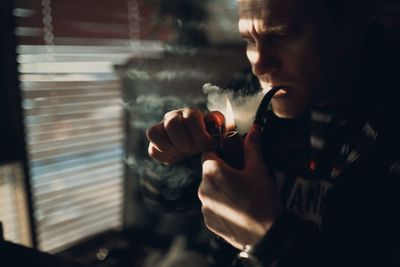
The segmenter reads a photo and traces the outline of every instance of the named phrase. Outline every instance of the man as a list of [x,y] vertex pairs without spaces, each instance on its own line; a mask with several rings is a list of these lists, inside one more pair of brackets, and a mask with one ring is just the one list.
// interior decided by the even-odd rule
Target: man
[[[342,1],[326,0],[238,0],[240,33],[247,42],[247,56],[262,88],[282,87],[271,100],[271,110],[265,112],[268,119],[263,131],[254,126],[248,133],[244,142],[244,168],[238,170],[229,166],[210,149],[212,142],[204,123],[205,115],[200,111],[187,108],[166,113],[163,121],[148,130],[149,156],[165,164],[177,164],[184,158],[202,153],[202,178],[198,191],[206,227],[241,252],[239,262],[246,262],[254,266],[399,266],[398,194],[395,189],[400,185],[398,154],[398,142],[395,131],[397,119],[390,98],[391,88],[385,85],[388,80],[381,58],[383,48],[379,42],[381,38],[371,18],[371,2],[362,0]],[[209,113],[208,117],[218,122],[222,119],[218,113]]]

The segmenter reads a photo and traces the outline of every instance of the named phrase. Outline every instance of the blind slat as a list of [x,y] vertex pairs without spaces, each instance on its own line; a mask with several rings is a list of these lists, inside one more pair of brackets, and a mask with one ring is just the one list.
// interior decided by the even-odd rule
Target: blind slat
[[115,107],[120,105],[121,101],[118,99],[112,99],[107,101],[95,101],[84,103],[85,104],[79,103],[73,103],[56,105],[48,106],[44,106],[26,109],[24,110],[26,116],[38,116],[52,114],[58,115],[59,114],[73,114],[77,113],[86,112],[89,108],[90,110],[103,109],[106,107]]
[[122,106],[111,106],[113,107],[100,108],[94,112],[93,110],[81,111],[74,113],[53,115],[46,114],[48,115],[34,116],[27,116],[25,119],[25,123],[29,125],[34,124],[53,123],[68,120],[82,119],[84,116],[90,120],[92,119],[103,118],[104,120],[109,119],[118,119],[121,117],[120,113],[122,110]]
[[88,191],[94,194],[93,197],[86,195],[79,194],[75,194],[73,201],[66,201],[63,203],[59,202],[61,205],[52,206],[48,206],[42,209],[40,213],[44,216],[50,216],[54,213],[56,213],[61,210],[64,212],[67,212],[69,208],[72,209],[79,207],[79,209],[85,209],[86,207],[99,206],[103,203],[109,202],[118,201],[121,196],[121,183],[113,185],[108,188],[104,188],[98,192],[92,191]]
[[54,140],[58,138],[73,137],[81,136],[85,134],[92,133],[96,133],[104,130],[105,131],[109,129],[117,129],[123,126],[121,122],[117,122],[109,123],[103,125],[93,126],[72,127],[67,128],[63,127],[61,129],[53,131],[49,131],[42,133],[35,134],[31,134],[29,138],[28,143],[37,143],[41,141],[48,140]]
[[[43,212],[54,209],[53,201],[58,201],[63,200],[69,204],[79,202],[86,199],[90,199],[98,196],[101,197],[105,190],[110,191],[116,190],[120,190],[121,183],[120,182],[120,178],[123,173],[122,171],[112,174],[115,176],[110,176],[106,178],[97,180],[96,183],[102,182],[98,185],[89,184],[83,185],[79,188],[75,187],[65,187],[65,190],[59,190],[60,193],[56,195],[48,195],[42,194],[36,190],[38,193],[35,200],[42,206]],[[90,192],[92,194],[86,194]],[[64,203],[63,201],[58,203]]]
[[[53,229],[57,229],[57,227],[66,223],[71,224],[75,222],[77,224],[83,223],[84,219],[91,220],[97,217],[102,217],[108,213],[109,213],[108,209],[112,209],[116,207],[116,204],[120,202],[119,199],[112,196],[105,196],[104,198],[98,199],[96,203],[86,203],[80,206],[69,208],[68,207],[57,211],[50,214],[44,214],[47,216],[41,220],[40,215],[38,222],[40,222],[38,229],[43,229],[47,228],[50,232]],[[123,196],[121,195],[116,195],[117,197]]]
[[[39,202],[39,197],[42,197],[45,202],[47,197],[60,196],[64,194],[62,191],[74,190],[76,189],[78,193],[84,187],[89,185],[94,188],[101,186],[109,181],[119,177],[120,174],[123,173],[123,168],[119,166],[110,166],[112,167],[103,168],[98,171],[85,172],[82,176],[78,175],[68,177],[68,179],[61,179],[53,176],[54,180],[44,186],[35,186],[34,190],[35,192],[35,196]],[[92,179],[91,175],[96,175],[98,176]],[[79,176],[81,179],[77,180],[75,176]],[[67,194],[74,192],[64,192]]]
[[55,156],[60,157],[71,156],[87,152],[94,152],[94,153],[99,149],[113,149],[119,147],[120,147],[120,143],[124,140],[120,138],[121,139],[111,140],[107,141],[109,142],[97,142],[89,144],[72,147],[59,149],[48,150],[40,152],[34,153],[29,153],[29,156],[35,160],[41,160],[54,158]]
[[114,160],[118,160],[118,156],[122,155],[122,145],[114,147],[114,149],[110,149],[96,150],[96,153],[86,152],[82,152],[81,154],[77,154],[58,159],[57,161],[52,159],[46,160],[36,160],[31,162],[32,164],[32,176],[36,176],[35,179],[42,178],[46,177],[53,175],[53,173],[57,173],[61,170],[68,170],[73,171],[82,168],[95,167],[98,165],[107,164],[107,162],[111,162]]
[[109,214],[104,214],[108,216],[94,218],[90,220],[82,220],[82,225],[67,225],[67,227],[63,228],[60,227],[60,231],[56,232],[49,232],[52,234],[47,238],[43,238],[39,234],[39,239],[44,247],[56,247],[60,249],[67,246],[65,244],[69,245],[74,242],[81,240],[83,236],[88,237],[103,231],[111,228],[115,228],[119,227],[118,221],[118,217],[121,212],[120,208],[115,210],[115,211]]
[[[69,120],[58,120],[59,124],[56,125],[52,123],[39,123],[34,125],[30,125],[29,130],[29,134],[35,136],[35,135],[48,133],[60,131],[65,131],[67,125],[71,130],[92,127],[101,127],[105,125],[111,125],[116,122],[114,120],[110,121],[102,118],[79,118],[81,119]],[[119,124],[121,123],[119,120]],[[115,117],[118,118],[118,116]]]

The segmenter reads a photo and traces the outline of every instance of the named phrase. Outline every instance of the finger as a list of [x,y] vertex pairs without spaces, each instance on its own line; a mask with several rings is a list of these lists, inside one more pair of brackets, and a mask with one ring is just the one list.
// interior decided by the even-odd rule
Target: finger
[[224,162],[215,152],[204,152],[201,159],[202,161],[202,178],[205,182],[209,182],[213,184],[216,188],[220,188],[224,184],[229,181],[225,178],[233,176],[236,170],[231,167]]
[[206,115],[204,119],[205,123],[205,126],[207,130],[210,135],[216,135],[220,134],[220,129],[224,126],[225,120],[224,116],[221,112],[217,111],[213,111],[206,114]]
[[177,153],[177,150],[172,143],[164,128],[164,123],[160,123],[156,125],[147,130],[146,135],[148,139],[158,150],[162,152],[166,152]]
[[221,126],[225,124],[225,118],[223,114],[219,111],[212,111],[207,114],[207,116],[208,118],[215,122],[217,126]]
[[163,122],[165,130],[174,147],[178,150],[189,155],[194,153],[193,148],[195,144],[185,126],[184,125],[182,117],[182,110],[177,110],[179,111],[170,112],[166,114]]
[[244,149],[245,167],[248,167],[263,161],[263,157],[261,139],[261,132],[259,127],[255,123],[253,126],[247,134],[247,135],[244,142]]
[[183,109],[182,112],[182,117],[184,121],[184,125],[189,133],[196,146],[199,148],[206,148],[210,146],[211,144],[211,137],[209,133],[207,132],[204,119],[204,115],[201,111],[197,110],[189,109]]
[[150,143],[148,149],[148,153],[150,157],[159,162],[168,165],[172,165],[178,162],[183,159],[185,155],[184,154],[180,152],[174,153],[164,153],[158,150],[154,145],[155,144]]
[[215,152],[211,151],[207,151],[202,153],[201,160],[202,164],[205,164],[207,161],[210,162],[206,164],[210,164],[223,163],[223,162]]
[[220,159],[216,153],[212,152],[203,152],[202,155],[201,159],[202,163],[202,180],[206,183],[210,183],[216,186],[218,186],[218,182],[216,181],[221,179],[222,173],[221,169],[223,166],[224,162]]

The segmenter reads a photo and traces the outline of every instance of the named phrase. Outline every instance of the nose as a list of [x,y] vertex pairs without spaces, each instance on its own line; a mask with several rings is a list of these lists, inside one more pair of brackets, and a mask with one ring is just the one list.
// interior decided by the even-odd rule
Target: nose
[[258,43],[253,46],[247,48],[247,56],[252,66],[252,70],[255,75],[258,76],[269,74],[279,71],[281,64],[278,53],[274,52],[273,49],[270,49]]

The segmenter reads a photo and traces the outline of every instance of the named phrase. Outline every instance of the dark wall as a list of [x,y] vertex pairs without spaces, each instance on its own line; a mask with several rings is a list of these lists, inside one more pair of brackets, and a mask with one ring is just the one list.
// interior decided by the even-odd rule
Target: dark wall
[[37,248],[37,242],[35,232],[35,227],[33,217],[33,210],[28,171],[26,148],[24,137],[23,119],[22,114],[20,89],[19,88],[16,55],[16,39],[14,34],[15,24],[15,20],[12,14],[14,4],[14,0],[0,0],[0,91],[0,163],[11,161],[18,161],[22,163],[25,180],[25,191],[27,195],[29,213],[30,229],[33,248]]
[[0,162],[15,160],[20,160],[24,157],[23,148],[23,139],[19,89],[17,79],[17,70],[14,31],[14,20],[12,14],[13,1],[9,0],[0,0],[0,34],[1,38],[0,49]]

